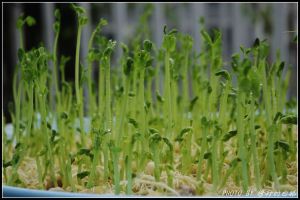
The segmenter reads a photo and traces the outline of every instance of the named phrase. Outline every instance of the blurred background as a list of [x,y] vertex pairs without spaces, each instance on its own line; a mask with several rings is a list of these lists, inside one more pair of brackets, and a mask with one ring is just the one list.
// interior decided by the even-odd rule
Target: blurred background
[[[267,39],[271,47],[271,54],[270,59],[274,60],[278,48],[280,51],[281,59],[293,67],[293,74],[290,81],[289,98],[297,96],[297,43],[293,41],[298,33],[297,21],[298,17],[298,3],[155,3],[151,4],[147,3],[80,3],[78,4],[86,9],[89,20],[88,25],[84,27],[81,40],[81,61],[85,66],[87,51],[87,43],[92,32],[100,18],[105,18],[109,24],[103,28],[102,34],[107,37],[127,44],[134,39],[137,28],[148,29],[150,38],[159,48],[162,41],[164,23],[170,28],[175,28],[184,33],[188,33],[194,37],[194,49],[200,52],[200,32],[199,17],[204,17],[207,30],[217,28],[221,30],[223,37],[223,58],[225,62],[230,61],[231,53],[240,52],[240,46],[250,47],[256,38]],[[74,78],[74,62],[77,28],[76,16],[69,4],[61,3],[3,3],[3,27],[2,31],[3,35],[3,112],[7,121],[10,121],[8,110],[8,102],[13,102],[12,91],[12,84],[13,70],[17,63],[17,51],[19,47],[19,33],[16,28],[16,22],[21,13],[33,16],[37,21],[36,25],[32,27],[25,26],[24,33],[25,49],[28,50],[42,43],[52,52],[54,40],[53,24],[55,8],[59,8],[61,12],[61,32],[58,47],[59,55],[71,56],[71,60],[66,66],[66,80],[71,82]],[[117,67],[116,61],[122,54],[120,45],[118,45],[113,61],[112,67]]]

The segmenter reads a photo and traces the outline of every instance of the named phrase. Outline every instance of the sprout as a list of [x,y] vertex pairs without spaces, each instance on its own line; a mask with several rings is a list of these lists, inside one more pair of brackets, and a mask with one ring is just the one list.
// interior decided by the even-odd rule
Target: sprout
[[[257,39],[251,47],[240,46],[240,52],[235,52],[228,63],[222,60],[222,33],[214,28],[211,35],[204,27],[204,19],[200,19],[202,44],[200,53],[195,51],[193,37],[187,34],[178,33],[176,29],[163,28],[162,46],[159,48],[151,41],[147,25],[150,9],[143,14],[135,39],[125,44],[119,41],[123,52],[120,59],[112,61],[117,42],[103,36],[101,32],[107,21],[100,18],[88,41],[88,56],[80,59],[81,32],[88,21],[84,8],[72,3],[78,22],[76,46],[76,53],[73,58],[64,56],[57,58],[57,48],[60,41],[61,21],[63,10],[56,9],[54,13],[55,19],[53,26],[55,38],[51,54],[43,45],[27,50],[23,47],[23,40],[17,53],[18,65],[14,73],[13,84],[13,103],[8,104],[13,127],[13,137],[8,138],[4,129],[3,162],[3,179],[5,184],[16,186],[27,186],[18,172],[24,171],[24,158],[34,159],[37,174],[32,177],[36,184],[36,188],[60,187],[76,192],[76,190],[104,188],[110,184],[115,194],[142,194],[144,188],[163,194],[170,192],[178,195],[178,184],[184,183],[196,188],[197,194],[215,194],[228,186],[230,180],[232,186],[243,190],[243,195],[253,186],[258,191],[271,184],[277,190],[288,183],[288,178],[292,172],[287,167],[297,160],[297,144],[294,132],[297,128],[297,100],[286,100],[291,71],[283,73],[286,63],[281,60],[278,52],[274,63],[269,58],[269,41]],[[65,64],[72,59],[75,61],[75,78],[73,83],[65,79]],[[17,20],[17,28],[22,32],[24,25],[33,26],[36,22],[35,18],[22,15]],[[93,67],[96,63],[98,67],[98,84],[95,85]],[[84,95],[84,86],[87,82],[88,95]],[[52,61],[53,69],[49,71],[48,62]],[[206,187],[208,183],[213,185],[210,189]],[[82,66],[85,58],[87,67]],[[55,87],[54,93],[49,89]]]

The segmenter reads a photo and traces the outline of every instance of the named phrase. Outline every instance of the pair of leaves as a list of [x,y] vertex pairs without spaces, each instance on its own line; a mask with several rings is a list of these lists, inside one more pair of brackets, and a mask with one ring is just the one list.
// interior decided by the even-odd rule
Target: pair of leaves
[[97,25],[95,30],[97,34],[98,33],[101,31],[102,27],[107,25],[108,24],[107,20],[106,20],[102,18],[101,18]]
[[152,49],[152,45],[153,45],[151,41],[149,40],[144,40],[143,45],[143,47],[145,51],[150,52]]
[[251,51],[251,48],[245,48],[244,46],[240,46],[240,50],[241,50],[244,56],[248,56]]
[[292,114],[285,115],[280,112],[277,112],[273,120],[274,125],[275,124],[278,122],[279,122],[283,124],[290,124],[297,125],[297,116]]
[[289,142],[287,142],[284,140],[278,140],[280,141],[276,141],[274,147],[275,150],[279,148],[279,147],[283,150],[287,152],[291,151],[290,150],[290,147],[288,143]]
[[19,162],[20,158],[20,155],[18,154],[14,154],[14,155],[11,161],[9,161],[3,164],[3,167],[6,168],[10,166],[14,166],[15,165]]
[[84,172],[77,173],[77,177],[78,179],[82,179],[90,174],[90,172],[88,171],[82,171]]
[[93,160],[93,154],[90,149],[81,148],[77,153],[76,155],[78,156],[81,155],[85,155],[89,157],[90,157],[91,160]]
[[92,48],[90,49],[89,50],[88,57],[88,61],[92,62],[100,59],[101,57],[101,52],[98,50],[100,49]]
[[56,20],[53,26],[54,31],[57,33],[59,32],[60,28],[60,23],[61,17],[60,10],[58,9],[56,9],[54,13]]
[[180,132],[178,136],[176,137],[175,141],[179,141],[180,142],[184,140],[185,135],[189,133],[191,130],[192,132],[192,127],[185,127],[187,128],[183,128]]
[[105,57],[109,57],[113,51],[116,45],[116,41],[109,40],[107,44],[107,46],[103,53],[103,54]]
[[204,126],[216,126],[217,128],[216,124],[217,126],[217,121],[215,120],[211,120],[207,119],[204,115],[201,119],[201,124]]
[[260,94],[260,89],[261,89],[260,85],[261,85],[260,81],[259,76],[256,71],[251,70],[251,71],[246,73],[247,75],[240,79],[239,82],[239,89],[243,92],[247,94],[250,94],[252,92],[254,97],[258,97]]
[[30,27],[36,24],[36,21],[34,17],[30,16],[27,16],[24,20],[24,17],[22,13],[17,20],[17,24],[16,25],[18,29],[21,29],[25,23]]
[[60,61],[60,69],[62,72],[67,62],[71,60],[71,57],[70,56],[66,56],[62,55]]
[[78,17],[80,27],[81,26],[82,26],[86,24],[88,20],[88,19],[85,15],[84,17],[85,12],[84,8],[76,5],[72,3],[71,6],[71,7],[76,13]]
[[222,76],[224,78],[228,81],[232,80],[231,79],[231,77],[228,71],[226,70],[222,70],[215,73],[216,76]]
[[68,119],[68,114],[66,112],[62,112],[60,116],[62,120],[63,119]]
[[133,59],[131,57],[127,57],[126,62],[126,64],[125,64],[123,69],[124,73],[127,77],[130,76],[133,71],[134,63]]
[[290,124],[297,125],[297,116],[293,115],[285,115],[287,116],[283,116],[280,120],[281,123],[286,124]]
[[187,51],[187,52],[191,50],[193,46],[194,41],[192,37],[189,35],[184,35],[182,38],[182,44],[183,42],[182,46],[183,44],[183,49]]
[[140,134],[142,133],[137,132],[132,136],[131,141],[131,142],[132,147],[134,143],[138,140],[140,140],[142,135]]
[[218,44],[221,40],[221,32],[217,30],[214,30],[214,40],[212,39],[208,33],[209,32],[204,31],[206,30],[201,30],[201,35],[204,40],[211,46]]
[[134,119],[133,118],[130,118],[129,117],[128,122],[134,126],[136,128],[140,127],[138,126],[138,122]]
[[254,48],[257,52],[258,51],[259,60],[260,59],[265,59],[269,53],[269,46],[266,42],[266,40],[261,41],[257,38],[256,38],[253,45],[253,50]]
[[237,135],[237,130],[233,130],[231,131],[230,131],[226,134],[223,136],[222,141],[226,142],[231,138]]
[[175,29],[173,29],[168,32],[167,31],[167,27],[165,24],[164,29],[164,33],[162,45],[163,48],[166,49],[167,52],[171,52],[175,51],[176,47],[176,39],[175,35],[178,31]]

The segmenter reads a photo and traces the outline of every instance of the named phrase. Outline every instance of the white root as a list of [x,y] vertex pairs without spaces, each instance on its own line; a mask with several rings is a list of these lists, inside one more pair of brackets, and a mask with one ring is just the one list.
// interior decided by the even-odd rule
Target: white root
[[143,184],[147,184],[162,188],[163,188],[177,196],[180,196],[180,194],[176,191],[164,183],[162,182],[157,182],[149,181],[137,178],[134,179],[136,180],[134,181],[139,182]]

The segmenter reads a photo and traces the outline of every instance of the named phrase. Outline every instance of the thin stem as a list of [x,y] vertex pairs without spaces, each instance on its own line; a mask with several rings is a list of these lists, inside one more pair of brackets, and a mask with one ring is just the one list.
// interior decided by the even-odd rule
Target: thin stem
[[255,116],[254,117],[255,108],[253,95],[254,94],[250,93],[250,98],[251,102],[249,112],[250,110],[250,119],[249,123],[251,139],[251,148],[253,159],[254,167],[255,181],[256,185],[256,189],[259,190],[261,189],[261,179],[259,163],[257,149],[256,143],[257,143],[256,137],[254,120]]
[[80,119],[80,128],[81,142],[82,146],[85,146],[85,140],[83,122],[83,107],[81,99],[82,94],[81,89],[79,83],[79,62],[80,44],[81,34],[82,30],[82,26],[80,24],[78,28],[77,39],[76,47],[75,66],[75,88],[77,104],[78,111]]

